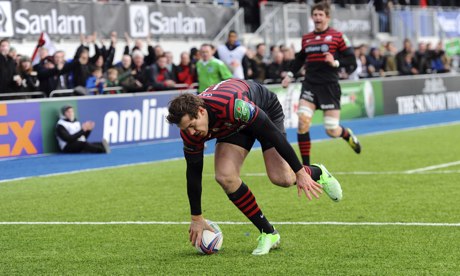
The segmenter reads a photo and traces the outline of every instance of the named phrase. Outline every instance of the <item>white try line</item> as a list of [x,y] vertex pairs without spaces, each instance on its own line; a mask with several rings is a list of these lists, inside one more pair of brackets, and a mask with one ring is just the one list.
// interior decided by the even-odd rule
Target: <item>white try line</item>
[[428,171],[437,169],[442,168],[450,167],[451,166],[460,165],[460,161],[456,161],[454,162],[446,163],[420,168],[405,171],[405,172],[410,174],[412,173],[416,173]]
[[[275,225],[325,225],[348,226],[414,226],[437,227],[460,227],[460,223],[440,223],[418,222],[344,222],[326,221],[322,222],[271,222]],[[121,221],[99,222],[93,222],[87,221],[89,222],[0,222],[0,225],[187,225],[191,222],[158,221]],[[252,223],[250,222],[215,221],[217,224],[226,225],[248,225]]]

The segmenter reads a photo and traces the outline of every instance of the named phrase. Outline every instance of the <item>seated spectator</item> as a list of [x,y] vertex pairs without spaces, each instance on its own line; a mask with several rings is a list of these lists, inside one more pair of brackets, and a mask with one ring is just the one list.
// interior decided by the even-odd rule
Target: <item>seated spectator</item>
[[[105,80],[103,76],[102,68],[97,67],[92,70],[91,76],[87,79],[85,88],[86,87],[88,90],[89,94],[103,94],[103,90],[105,86]],[[93,90],[97,88],[97,91]]]
[[[114,87],[118,87],[120,86],[118,73],[117,69],[113,68],[109,68],[107,72],[106,88]],[[112,89],[106,89],[104,92],[104,94],[119,94],[123,92],[119,89],[115,89],[111,90]]]
[[445,73],[450,71],[450,61],[445,52],[443,49],[443,45],[441,41],[436,45],[436,48],[430,52],[431,68],[432,72],[437,73]]
[[393,72],[397,71],[397,65],[396,60],[397,48],[395,47],[393,42],[387,42],[385,46],[384,61],[385,59],[384,71],[387,72]]
[[29,92],[38,91],[40,82],[39,81],[37,72],[33,70],[30,58],[26,56],[22,56],[19,62],[18,67],[18,73],[20,76],[22,80],[21,84],[19,87],[18,92]]
[[375,47],[371,48],[370,52],[366,59],[367,59],[367,68],[369,77],[376,77],[381,76],[379,77],[384,77],[384,62],[385,62],[384,58],[381,54],[381,52],[379,48]]
[[174,81],[177,82],[177,72],[178,68],[177,67],[173,62],[173,55],[171,51],[167,51],[163,53],[166,58],[166,67],[171,74],[173,78]]
[[398,70],[400,74],[401,75],[414,75],[418,74],[417,64],[414,61],[412,53],[408,53],[410,52],[406,53],[405,53],[403,57],[403,62],[399,68],[398,66]]
[[254,60],[257,68],[253,78],[258,82],[262,84],[265,79],[266,68],[266,64],[267,60],[265,56],[266,46],[264,43],[261,43],[256,46],[256,55],[254,56]]
[[172,74],[167,68],[167,59],[165,55],[158,57],[157,62],[150,68],[149,79],[151,88],[155,91],[174,90],[176,83]]
[[188,86],[192,85],[196,80],[196,76],[195,73],[192,69],[189,54],[186,52],[182,52],[180,56],[181,60],[180,64],[177,67],[177,73],[176,78],[180,84],[187,84]]
[[75,114],[72,106],[66,105],[61,108],[61,117],[56,126],[56,137],[61,151],[65,153],[110,153],[110,148],[106,140],[104,138],[101,142],[91,143],[87,142],[87,139],[91,132],[94,128],[95,124],[93,121],[88,121],[81,123],[75,118]]
[[257,70],[258,70],[256,61],[255,60],[255,51],[252,49],[248,48],[246,54],[245,58],[243,60],[244,64],[243,65],[245,79],[254,79],[258,74]]

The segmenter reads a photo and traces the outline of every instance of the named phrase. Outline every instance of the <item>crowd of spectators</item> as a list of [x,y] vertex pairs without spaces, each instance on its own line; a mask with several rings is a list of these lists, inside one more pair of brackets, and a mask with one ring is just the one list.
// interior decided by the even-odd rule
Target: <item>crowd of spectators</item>
[[[223,79],[230,77],[250,79],[263,83],[279,83],[286,74],[295,56],[294,46],[270,46],[260,43],[253,49],[241,45],[235,32],[230,32],[227,42],[221,45],[209,45],[180,53],[180,64],[174,64],[172,52],[166,51],[159,45],[153,45],[149,39],[132,41],[126,34],[124,52],[120,61],[114,62],[115,51],[118,38],[116,33],[111,33],[109,45],[97,41],[97,34],[81,37],[81,44],[70,60],[64,51],[57,51],[51,56],[45,47],[39,50],[40,61],[33,66],[30,57],[16,52],[8,40],[0,40],[0,93],[42,91],[48,96],[55,90],[71,89],[76,95],[99,94],[110,94],[151,91],[159,91],[197,87],[200,80],[196,67],[199,60],[206,65],[209,59],[203,60],[200,55],[204,49],[211,52],[215,59],[219,59],[226,65],[229,73],[221,73]],[[435,44],[420,42],[415,50],[410,40],[406,39],[403,48],[399,52],[392,41],[376,47],[361,45],[354,48],[358,67],[356,71],[349,75],[343,70],[339,71],[341,79],[354,79],[400,75],[411,75],[450,72],[452,66],[451,61],[444,52],[442,42]],[[301,78],[305,72],[301,70],[295,74],[295,78]],[[94,48],[94,55],[90,56],[90,47]]]

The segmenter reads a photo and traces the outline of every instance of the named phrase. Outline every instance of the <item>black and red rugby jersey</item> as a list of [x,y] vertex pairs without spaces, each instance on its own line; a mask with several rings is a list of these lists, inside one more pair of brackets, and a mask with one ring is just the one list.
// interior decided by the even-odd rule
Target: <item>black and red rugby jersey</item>
[[248,98],[249,86],[245,81],[237,79],[228,79],[210,87],[198,95],[203,99],[205,103],[209,118],[209,131],[207,137],[200,137],[191,135],[186,131],[181,130],[181,134],[184,144],[184,151],[188,153],[197,153],[203,151],[205,141],[215,138],[224,138],[236,133],[252,123],[259,113],[259,108]]
[[307,82],[318,83],[322,83],[337,82],[339,78],[337,72],[337,68],[331,66],[325,62],[325,57],[324,53],[328,52],[332,54],[337,60],[341,52],[345,52],[349,45],[348,39],[340,32],[330,27],[322,32],[311,32],[302,36],[302,53],[305,58],[306,72],[305,77]]

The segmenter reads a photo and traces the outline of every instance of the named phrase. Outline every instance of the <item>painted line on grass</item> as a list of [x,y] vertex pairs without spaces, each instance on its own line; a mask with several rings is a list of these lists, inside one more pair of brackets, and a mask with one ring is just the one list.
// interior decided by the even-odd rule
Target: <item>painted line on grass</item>
[[[460,223],[444,223],[410,222],[345,222],[325,221],[323,222],[272,222],[272,224],[279,225],[327,225],[350,226],[413,226],[436,227],[460,227]],[[191,222],[158,221],[113,221],[109,222],[0,222],[0,225],[187,225]],[[217,224],[226,225],[249,225],[252,223],[250,222],[215,221]]]
[[457,165],[460,165],[460,161],[454,161],[456,162],[442,163],[443,164],[434,165],[426,167],[419,168],[411,170],[407,170],[406,172],[410,174],[433,170],[441,168],[444,168]]
[[[418,174],[459,174],[460,170],[443,170],[441,171],[423,171],[419,172],[397,171],[365,171],[343,172],[332,172],[334,176],[335,175],[397,175]],[[268,175],[267,174],[263,172],[259,173],[255,172],[257,173],[245,173],[241,174],[241,176],[252,177],[265,177]],[[214,177],[214,174],[203,174],[203,176]]]

